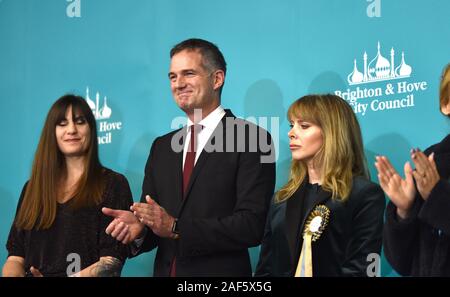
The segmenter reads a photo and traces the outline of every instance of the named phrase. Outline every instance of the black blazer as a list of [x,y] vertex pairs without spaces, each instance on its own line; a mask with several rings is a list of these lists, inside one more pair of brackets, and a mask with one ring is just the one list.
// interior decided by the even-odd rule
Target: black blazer
[[[262,163],[261,158],[274,154],[271,137],[268,132],[248,122],[235,118],[231,111],[226,110],[226,114],[207,143],[220,149],[212,152],[202,151],[193,170],[186,195],[182,198],[182,149],[177,152],[172,149],[174,143],[178,143],[179,136],[185,134],[185,128],[157,138],[153,143],[145,170],[141,201],[145,201],[145,195],[149,195],[171,215],[178,218],[179,240],[160,238],[149,231],[145,238],[142,251],[147,251],[157,247],[154,269],[154,276],[169,276],[171,260],[176,256],[176,268],[177,276],[251,276],[251,267],[248,248],[259,245],[262,239],[265,222],[275,182],[275,170],[274,157],[271,163]],[[251,143],[251,139],[265,141],[265,146],[255,148],[255,143]],[[239,134],[237,126],[245,127],[245,136]]]
[[383,236],[384,250],[387,260],[398,273],[405,276],[450,276],[450,133],[439,143],[432,146],[425,151],[426,156],[435,152],[434,159],[441,179],[432,190],[426,202],[418,192],[408,218],[404,220],[399,220],[396,213],[396,206],[390,201],[386,212],[386,222]]
[[352,190],[347,202],[339,202],[331,199],[331,193],[321,190],[315,204],[304,215],[300,214],[302,207],[302,202],[305,192],[303,185],[299,188],[292,197],[281,203],[272,203],[268,217],[258,265],[256,271],[256,276],[283,276],[287,277],[294,276],[301,250],[303,239],[301,235],[306,219],[315,206],[321,204],[327,206],[330,211],[329,222],[319,239],[312,243],[313,276],[365,276],[368,264],[367,257],[370,253],[376,253],[380,256],[382,239],[383,215],[385,204],[385,200],[383,192],[379,186],[365,179],[358,177],[353,180]]

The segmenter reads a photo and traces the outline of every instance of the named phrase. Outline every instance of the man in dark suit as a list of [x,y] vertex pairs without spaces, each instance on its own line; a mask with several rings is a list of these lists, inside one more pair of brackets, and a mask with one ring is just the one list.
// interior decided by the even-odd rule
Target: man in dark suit
[[146,166],[142,192],[141,203],[135,203],[132,208],[133,213],[119,210],[103,209],[104,213],[115,218],[105,231],[124,243],[133,242],[133,255],[157,248],[153,276],[252,276],[248,248],[259,245],[262,239],[266,217],[275,182],[275,155],[271,138],[268,132],[251,123],[238,119],[228,110],[224,110],[221,105],[221,93],[226,73],[225,59],[216,45],[202,39],[189,39],[178,44],[170,51],[171,61],[169,76],[173,96],[177,104],[188,116],[188,124],[181,129],[159,137],[154,140]]

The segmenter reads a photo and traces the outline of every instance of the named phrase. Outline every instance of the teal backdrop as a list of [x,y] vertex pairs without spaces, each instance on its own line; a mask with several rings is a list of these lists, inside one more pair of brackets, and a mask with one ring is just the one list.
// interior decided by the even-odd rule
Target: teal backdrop
[[[167,76],[169,65],[169,49],[179,41],[193,37],[204,38],[217,44],[224,53],[229,67],[221,103],[241,117],[272,117],[280,119],[267,127],[278,138],[277,188],[286,181],[290,159],[287,134],[289,127],[285,117],[288,106],[296,99],[305,94],[331,92],[341,95],[352,104],[362,127],[366,153],[373,180],[377,182],[373,161],[376,154],[386,154],[391,157],[396,168],[401,171],[412,147],[424,148],[441,140],[449,132],[449,121],[438,112],[438,89],[441,70],[449,61],[450,46],[449,1],[441,0],[226,0],[113,0],[0,0],[0,94],[2,143],[0,147],[0,262],[2,266],[7,256],[5,244],[21,190],[30,173],[31,164],[46,114],[53,102],[66,92],[88,96],[97,116],[101,159],[104,165],[124,174],[129,180],[135,202],[139,199],[144,167],[152,142],[156,137],[172,130],[172,119],[184,115],[173,102]],[[152,276],[154,251],[127,261],[123,276]],[[381,276],[397,275],[382,257]],[[259,247],[251,250],[253,266],[257,262]]]

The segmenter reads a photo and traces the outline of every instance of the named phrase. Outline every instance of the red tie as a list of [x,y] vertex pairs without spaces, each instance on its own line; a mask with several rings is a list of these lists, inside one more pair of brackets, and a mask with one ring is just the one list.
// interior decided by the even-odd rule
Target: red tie
[[[190,137],[190,141],[186,155],[183,172],[183,198],[184,198],[189,182],[195,163],[196,152],[197,144],[197,138],[198,134],[203,127],[200,125],[191,125],[190,128],[191,132]],[[171,265],[170,276],[172,277],[176,277],[176,257],[174,257]]]
[[191,132],[190,137],[190,141],[187,152],[184,165],[183,174],[183,197],[185,195],[190,178],[191,175],[195,164],[196,151],[197,141],[197,135],[201,129],[202,125],[192,125],[190,126]]

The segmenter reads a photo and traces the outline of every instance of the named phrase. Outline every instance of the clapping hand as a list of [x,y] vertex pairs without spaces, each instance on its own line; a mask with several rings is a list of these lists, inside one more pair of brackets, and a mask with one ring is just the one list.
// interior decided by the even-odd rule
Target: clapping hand
[[140,235],[144,228],[144,226],[135,216],[131,211],[121,210],[117,210],[109,208],[103,207],[102,212],[106,215],[113,217],[114,219],[108,226],[105,231],[106,233],[110,235],[117,240],[122,242],[123,244],[127,244],[135,240]]
[[144,224],[152,229],[153,233],[161,237],[173,237],[172,228],[175,219],[167,213],[165,209],[162,207],[147,194],[146,199],[147,203],[134,203],[131,209],[136,217]]
[[406,218],[409,210],[413,204],[416,191],[413,180],[413,171],[409,162],[405,162],[404,169],[405,179],[402,179],[392,165],[387,157],[383,156],[377,156],[376,159],[375,166],[378,172],[378,177],[380,185],[389,198],[397,207],[397,214],[402,218]]
[[422,152],[418,149],[411,149],[411,157],[413,161],[415,166],[415,170],[413,171],[413,175],[416,182],[417,188],[421,196],[424,200],[428,199],[429,195],[439,180],[440,178],[439,174],[437,170],[436,165],[434,161],[434,153],[431,153],[428,157]]

